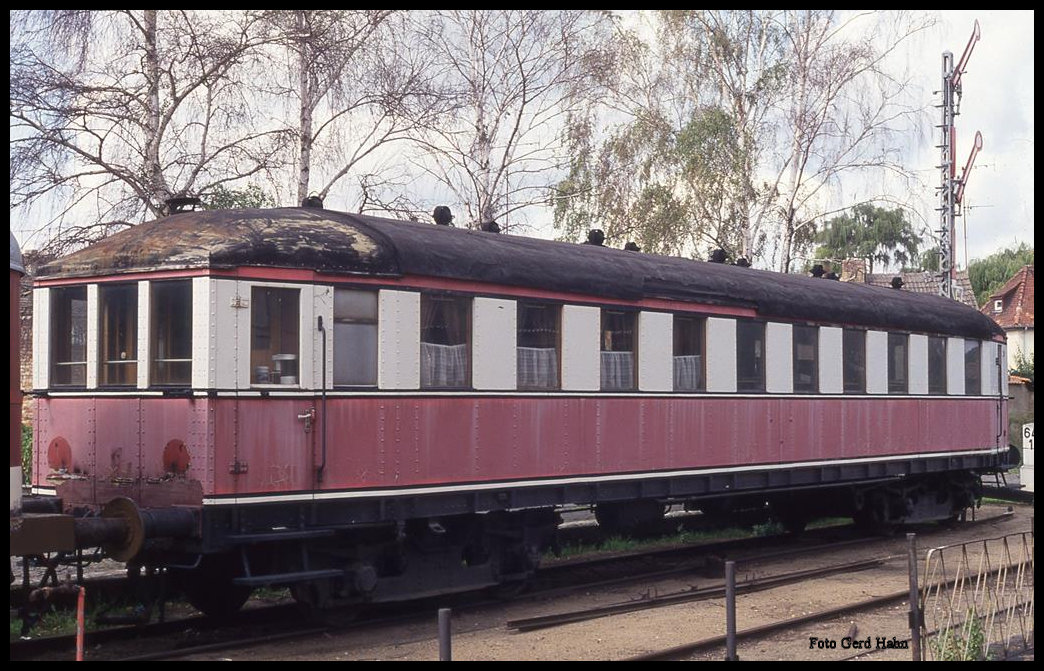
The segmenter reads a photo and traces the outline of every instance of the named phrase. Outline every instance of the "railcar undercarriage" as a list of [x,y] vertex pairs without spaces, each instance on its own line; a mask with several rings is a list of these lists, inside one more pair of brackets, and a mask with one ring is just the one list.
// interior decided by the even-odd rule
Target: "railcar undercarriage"
[[[198,556],[193,562],[171,565],[171,572],[193,605],[210,615],[225,615],[238,609],[256,586],[289,586],[294,599],[309,607],[321,608],[341,605],[393,601],[491,587],[506,591],[523,584],[538,569],[541,553],[555,546],[559,515],[552,506],[533,509],[425,517],[392,522],[330,527],[275,528],[227,535],[219,552]],[[979,502],[981,485],[979,476],[963,470],[882,480],[874,483],[816,487],[687,500],[686,509],[701,509],[708,517],[725,520],[736,519],[739,512],[749,521],[753,512],[780,523],[789,532],[800,532],[809,520],[826,515],[850,516],[861,526],[876,532],[904,524],[951,520]],[[604,502],[595,506],[597,521],[610,533],[629,533],[661,519],[673,500],[645,499],[627,502]]]
[[171,570],[193,606],[210,615],[224,615],[239,609],[254,587],[288,585],[295,600],[309,607],[320,608],[357,603],[387,602],[490,587],[507,588],[524,583],[538,568],[541,554],[552,545],[559,519],[552,508],[416,519],[379,525],[303,531],[276,530],[269,533],[242,534],[232,539],[239,546],[218,554],[204,556],[197,564]]

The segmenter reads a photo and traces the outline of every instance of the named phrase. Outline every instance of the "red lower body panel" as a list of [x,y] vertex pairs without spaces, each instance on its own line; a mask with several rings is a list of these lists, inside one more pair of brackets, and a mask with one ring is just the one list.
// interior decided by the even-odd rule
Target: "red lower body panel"
[[[408,396],[329,397],[324,424],[321,400],[310,398],[42,398],[37,401],[35,484],[58,486],[81,502],[100,504],[116,496],[131,496],[145,507],[175,504],[198,505],[202,496],[244,495],[338,489],[385,488],[642,472],[741,467],[745,465],[826,461],[986,449],[997,445],[1000,421],[996,399],[931,398],[644,397]],[[317,481],[325,423],[326,461],[321,484]]]

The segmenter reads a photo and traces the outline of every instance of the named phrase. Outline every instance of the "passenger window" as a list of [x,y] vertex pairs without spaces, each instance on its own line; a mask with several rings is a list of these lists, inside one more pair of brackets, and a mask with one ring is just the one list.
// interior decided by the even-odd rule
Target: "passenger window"
[[466,388],[470,386],[470,356],[471,298],[421,294],[421,388]]
[[377,386],[378,330],[378,292],[344,289],[336,289],[334,293],[334,346],[333,381],[336,386]]
[[933,336],[928,338],[928,394],[947,394],[946,360],[947,338]]
[[298,360],[300,352],[300,289],[262,287],[254,286],[251,293],[251,384],[298,384]]
[[765,378],[765,324],[760,322],[746,321],[737,321],[737,390],[741,392],[764,392],[766,387]]
[[166,282],[156,282],[151,285],[150,310],[151,314],[150,337],[150,347],[152,360],[151,385],[191,385],[192,367],[192,285],[191,280]]
[[50,290],[50,349],[51,361],[50,382],[51,386],[77,386],[82,387],[86,385],[87,333],[87,289],[83,286],[78,287],[56,288]]
[[704,359],[706,319],[675,315],[673,319],[673,371],[675,391],[701,391],[705,389],[705,372]]
[[888,393],[899,394],[904,394],[908,392],[908,335],[902,334],[888,333]]
[[818,380],[818,349],[819,331],[818,327],[796,325],[793,329],[793,369],[794,379],[793,388],[795,393],[818,393],[819,389]]
[[99,386],[132,386],[137,384],[137,346],[138,288],[136,284],[104,285],[99,287],[99,344],[100,348],[99,365]]
[[979,341],[975,340],[965,340],[965,395],[981,395],[981,350]]
[[559,373],[559,362],[561,306],[555,305],[518,302],[517,311],[517,389],[537,390],[542,389],[556,389],[560,388]]
[[866,390],[866,332],[861,330],[844,329],[843,334],[843,388],[845,393],[863,394]]
[[603,309],[601,315],[601,389],[608,391],[634,390],[637,386],[635,365],[636,353],[636,329],[637,313]]

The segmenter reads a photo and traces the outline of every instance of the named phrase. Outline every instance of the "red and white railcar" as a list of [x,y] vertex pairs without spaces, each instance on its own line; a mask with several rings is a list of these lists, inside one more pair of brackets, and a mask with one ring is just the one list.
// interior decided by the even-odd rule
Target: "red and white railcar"
[[[791,525],[828,510],[880,523],[950,517],[975,501],[979,474],[1001,467],[1007,450],[1004,334],[991,320],[957,302],[933,296],[661,256],[304,208],[181,213],[134,227],[41,269],[34,294],[35,491],[59,496],[67,512],[133,517],[137,538],[120,552],[141,562],[175,566],[199,605],[214,612],[235,605],[257,584],[290,584],[303,601],[397,598],[429,589],[519,580],[534,570],[537,551],[554,533],[557,505],[595,504],[602,523],[628,526],[660,514],[668,502],[712,511],[769,500],[777,517]],[[194,523],[171,540],[160,510],[192,511]]]

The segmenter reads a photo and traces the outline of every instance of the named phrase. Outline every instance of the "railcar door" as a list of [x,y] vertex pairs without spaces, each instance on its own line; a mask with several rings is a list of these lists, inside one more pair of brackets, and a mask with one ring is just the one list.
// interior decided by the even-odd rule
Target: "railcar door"
[[235,418],[235,461],[239,470],[236,488],[238,495],[274,495],[311,493],[315,485],[315,453],[317,429],[317,412],[311,363],[313,348],[313,308],[312,287],[308,285],[270,284],[239,282],[238,299],[247,303],[249,319],[244,325],[247,336],[238,343],[240,366],[245,368],[249,391],[243,390],[236,399]]

